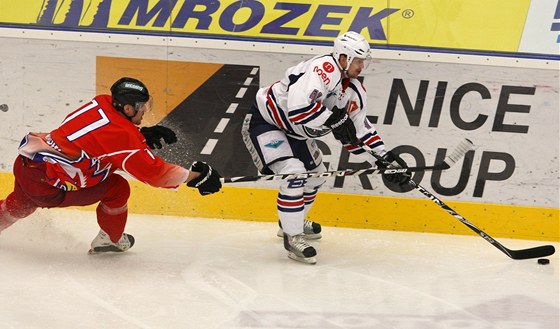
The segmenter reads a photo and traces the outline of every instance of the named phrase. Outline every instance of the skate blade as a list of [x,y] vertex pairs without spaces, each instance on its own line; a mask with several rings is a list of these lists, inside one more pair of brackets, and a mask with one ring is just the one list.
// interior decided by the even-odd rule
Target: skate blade
[[126,250],[122,250],[115,246],[111,246],[96,247],[89,250],[88,253],[89,255],[107,253],[116,253],[123,252]]
[[314,240],[321,239],[322,236],[321,233],[316,233],[318,234],[305,234],[305,239],[310,240]]
[[[322,236],[321,233],[316,233],[318,234],[305,234],[305,238],[308,240],[314,240],[321,239]],[[283,230],[281,229],[279,229],[277,233],[277,236],[281,238],[283,238]]]
[[288,257],[291,259],[304,263],[308,264],[312,264],[312,265],[316,264],[316,258],[314,257],[310,257],[306,258],[298,256],[292,252],[288,252]]

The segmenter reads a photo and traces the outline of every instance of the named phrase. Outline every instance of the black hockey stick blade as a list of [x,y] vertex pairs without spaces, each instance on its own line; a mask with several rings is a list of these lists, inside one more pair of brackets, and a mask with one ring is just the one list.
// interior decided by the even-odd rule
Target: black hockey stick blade
[[503,251],[511,258],[517,260],[529,259],[538,258],[549,256],[555,254],[555,247],[551,245],[543,245],[545,246],[540,246],[532,248],[517,250],[510,250],[505,247],[506,251]]

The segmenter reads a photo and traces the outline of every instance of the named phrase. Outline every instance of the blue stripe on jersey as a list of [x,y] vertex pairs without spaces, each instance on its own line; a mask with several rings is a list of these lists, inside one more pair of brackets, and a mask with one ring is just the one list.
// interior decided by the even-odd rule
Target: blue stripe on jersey
[[324,112],[325,108],[323,105],[320,109],[316,111],[311,115],[310,115],[303,120],[298,121],[299,124],[305,124],[315,119],[319,116]]
[[377,131],[373,131],[368,133],[360,139],[364,142],[370,147],[374,148],[384,144],[381,138],[377,133]]
[[[289,88],[295,83],[299,80],[299,78],[305,74],[305,72],[301,72],[300,74],[296,75],[289,75],[288,80],[289,78],[289,83],[287,87],[288,92],[289,90]],[[328,57],[327,56],[333,57],[332,54],[325,54],[325,55],[316,58]]]
[[[324,111],[325,107],[318,103],[313,103],[308,106],[295,110],[289,111],[288,115],[291,122],[298,124],[304,124],[309,122],[316,118]],[[312,111],[314,107],[317,110]],[[307,114],[306,116],[306,112],[310,112]],[[298,119],[296,118],[301,117]]]
[[[291,128],[291,123],[286,116],[283,110],[279,107],[274,94],[271,90],[268,94],[268,97],[270,97],[273,103],[276,108],[276,110],[269,107],[268,102],[266,103],[266,107],[268,111],[270,118],[274,121],[281,127],[285,127],[284,128],[288,133],[295,134],[295,133]],[[276,122],[277,121],[275,115],[271,112],[273,111],[281,118],[279,119],[283,122]]]
[[366,151],[360,147],[356,147],[350,144],[343,144],[344,148],[350,152],[351,153],[355,155],[359,155],[360,154],[366,153]]
[[290,110],[288,114],[290,118],[294,117],[309,111],[314,107],[318,104],[317,103],[313,103],[298,109]]
[[297,75],[289,75],[288,80],[289,78],[289,82],[290,81],[287,87],[287,91],[289,91],[289,89],[291,86],[292,85],[299,80],[300,77],[304,75],[305,72],[303,72]]
[[360,105],[359,103],[359,107],[363,109],[364,106],[361,92],[355,84],[351,82],[350,85],[349,85],[352,90],[354,90],[359,99]]

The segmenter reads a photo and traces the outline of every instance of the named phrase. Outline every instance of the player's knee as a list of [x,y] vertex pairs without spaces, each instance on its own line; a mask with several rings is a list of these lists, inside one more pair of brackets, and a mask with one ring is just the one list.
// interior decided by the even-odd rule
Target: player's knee
[[[327,178],[325,177],[316,177],[312,178],[309,178],[305,186],[306,191],[317,190],[326,182]],[[326,166],[322,163],[313,170],[315,172],[323,172],[327,171]]]
[[315,178],[310,178],[305,186],[305,188],[306,192],[310,192],[314,190],[319,190],[324,183],[326,182],[326,178],[322,177],[319,177]]
[[19,200],[13,195],[15,194],[10,194],[6,199],[0,202],[0,211],[6,214],[15,219],[19,219],[27,217],[31,215],[38,208],[35,204],[30,201],[26,200]]
[[299,159],[293,158],[287,158],[289,159],[282,160],[269,165],[269,168],[277,174],[288,174],[303,173],[307,171],[303,163]]
[[128,198],[129,199],[131,191],[128,181],[119,175],[110,175],[107,180],[107,191],[102,201],[106,205],[110,207],[119,207],[127,203]]

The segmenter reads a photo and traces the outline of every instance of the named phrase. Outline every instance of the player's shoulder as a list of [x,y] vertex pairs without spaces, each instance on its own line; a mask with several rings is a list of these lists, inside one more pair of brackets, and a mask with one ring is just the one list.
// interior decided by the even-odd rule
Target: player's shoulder
[[353,78],[349,80],[351,81],[350,82],[349,85],[351,89],[358,93],[363,94],[367,93],[367,92],[363,84],[359,79]]
[[336,74],[340,75],[340,71],[332,55],[321,55],[313,58],[311,60],[310,66],[312,70],[316,72],[321,71],[327,74],[332,75],[336,75]]
[[109,95],[105,94],[101,94],[94,97],[93,100],[103,107],[105,108],[110,107],[112,108],[112,97]]

